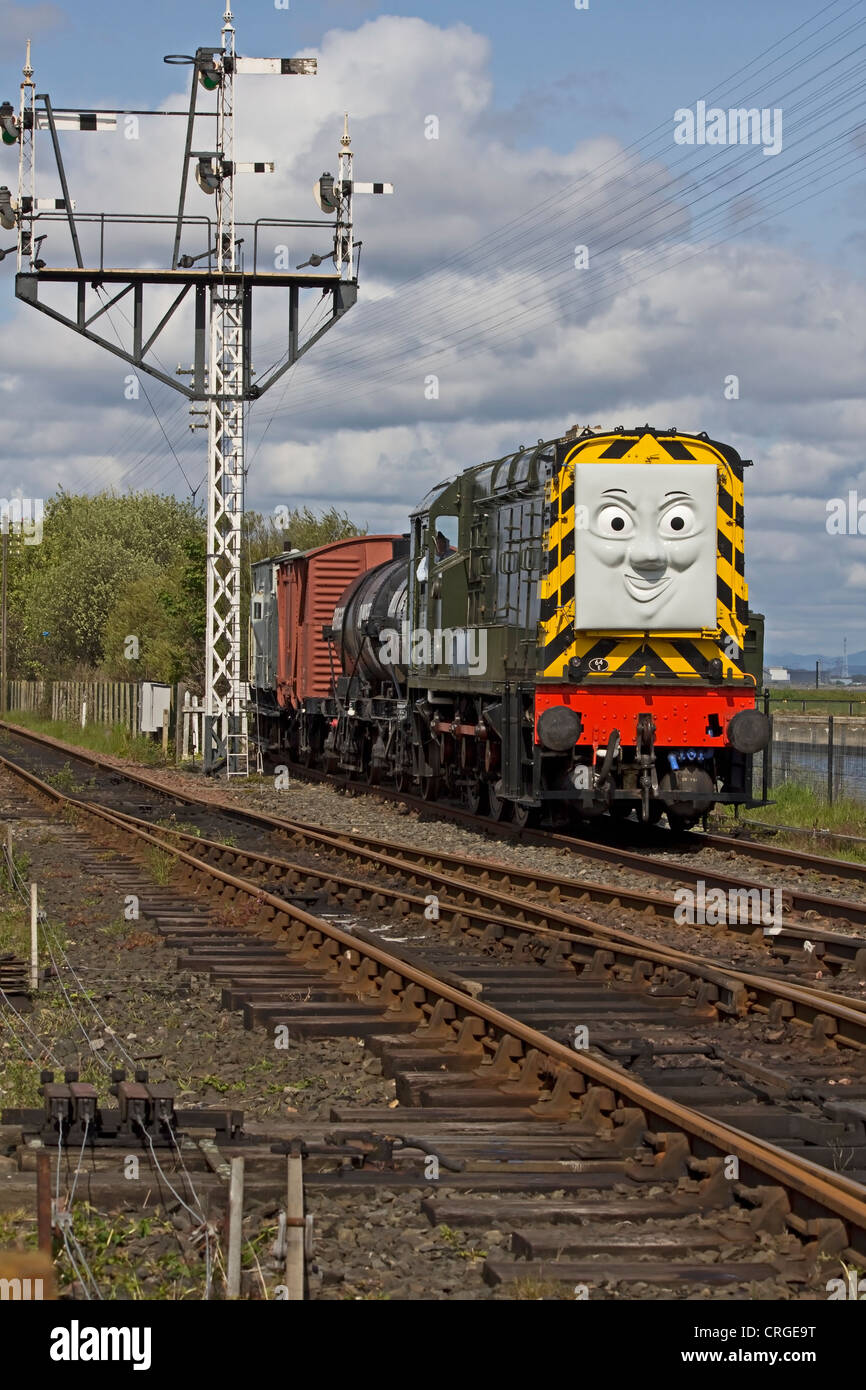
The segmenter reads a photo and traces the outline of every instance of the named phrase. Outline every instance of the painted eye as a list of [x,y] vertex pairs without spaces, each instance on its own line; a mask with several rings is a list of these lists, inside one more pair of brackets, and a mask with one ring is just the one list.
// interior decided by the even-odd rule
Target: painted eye
[[666,511],[659,521],[659,532],[664,539],[676,539],[691,535],[695,531],[697,519],[694,510],[686,504],[679,504]]
[[633,519],[623,508],[613,505],[603,507],[598,516],[596,524],[598,533],[603,537],[621,539],[631,536],[634,531]]

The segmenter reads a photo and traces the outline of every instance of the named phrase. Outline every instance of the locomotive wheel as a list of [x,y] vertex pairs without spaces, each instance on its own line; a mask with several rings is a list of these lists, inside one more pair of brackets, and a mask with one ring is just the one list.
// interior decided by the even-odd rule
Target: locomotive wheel
[[380,765],[371,759],[367,762],[366,775],[366,780],[368,785],[373,786],[378,786],[380,782]]
[[464,788],[464,803],[468,811],[474,815],[484,815],[487,809],[487,801],[488,785],[478,779]]
[[424,800],[432,802],[438,799],[440,793],[441,781],[439,777],[434,775],[423,774],[421,778],[421,794]]
[[536,808],[521,805],[518,803],[513,803],[513,822],[522,829],[535,823],[537,819],[537,813]]
[[511,820],[514,809],[514,803],[502,797],[502,783],[499,779],[495,784],[488,783],[489,815],[492,820],[499,822],[505,822]]
[[407,791],[412,785],[412,771],[408,763],[406,741],[402,731],[398,730],[396,737],[395,756],[395,763],[393,778],[395,789],[399,792]]
[[428,750],[427,761],[430,771],[422,773],[420,778],[421,794],[425,801],[434,801],[439,798],[441,787],[441,779],[440,770],[441,764],[438,744],[432,742]]

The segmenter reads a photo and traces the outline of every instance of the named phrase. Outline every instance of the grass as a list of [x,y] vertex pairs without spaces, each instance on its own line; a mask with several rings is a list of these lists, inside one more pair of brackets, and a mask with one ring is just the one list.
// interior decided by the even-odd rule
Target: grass
[[785,689],[771,688],[770,713],[804,713],[802,706],[806,703],[805,715],[832,714],[847,717],[850,702],[854,716],[866,716],[866,692],[842,687],[835,689],[809,688]]
[[202,833],[201,828],[191,823],[177,820],[173,814],[155,822],[156,826],[162,829],[180,834],[188,835],[200,838]]
[[[866,837],[866,804],[850,798],[838,799],[831,803],[811,789],[795,782],[786,782],[771,789],[774,805],[763,808],[753,808],[745,812],[745,818],[750,821],[757,820],[766,825],[793,827],[794,833],[782,831],[773,836],[773,843],[782,846],[805,848],[828,856],[866,863],[866,844],[858,845],[839,840],[835,842],[812,832],[821,831],[831,834]],[[721,816],[721,830],[729,830],[735,823],[733,812],[725,809]]]
[[[61,1070],[45,1054],[36,1065],[25,1057],[5,1051],[0,1052],[2,1079],[0,1083],[0,1111],[6,1108],[43,1108],[40,1075],[42,1066],[52,1070],[62,1080]],[[26,1021],[38,1036],[43,1039],[50,1033],[53,1045],[60,1024],[68,1024],[68,1018],[62,1019],[59,1014],[66,1007],[61,1000],[59,1005],[36,1006],[33,1013],[26,1016]],[[112,1103],[108,1091],[109,1079],[94,1057],[83,1046],[75,1063],[79,1068],[81,1081],[91,1083],[97,1088],[101,1105]],[[15,1026],[23,1035],[28,1046],[35,1052],[39,1046],[33,1036],[25,1031],[24,1025],[15,1021]],[[73,1060],[68,1060],[67,1065],[74,1065]]]
[[201,1078],[200,1084],[202,1089],[211,1088],[220,1094],[224,1094],[235,1088],[232,1083],[217,1076],[209,1074]]
[[70,763],[66,762],[61,769],[54,773],[45,773],[44,780],[56,789],[68,795],[84,790],[84,784],[78,783]]
[[[29,882],[30,856],[25,853],[12,850],[12,861],[18,880],[25,883]],[[5,855],[0,854],[0,888],[14,892],[14,885],[6,864]]]
[[133,930],[138,929],[138,922],[120,917],[100,928],[102,934],[114,940],[124,940],[131,934]]
[[8,952],[21,959],[29,958],[30,944],[29,907],[22,905],[0,906],[0,955]]
[[[204,1263],[201,1250],[195,1253],[180,1246],[151,1255],[141,1249],[140,1242],[174,1235],[170,1217],[163,1212],[145,1216],[129,1213],[105,1215],[86,1203],[77,1202],[72,1213],[72,1229],[104,1300],[201,1300],[204,1284]],[[21,1209],[0,1213],[0,1248],[36,1249],[38,1241],[36,1224],[32,1210]],[[55,1240],[55,1247],[58,1290],[61,1294],[69,1291],[74,1281],[74,1273],[60,1240]],[[255,1267],[256,1251],[265,1247],[277,1228],[269,1226],[250,1242],[250,1254],[245,1250],[244,1267]],[[214,1292],[218,1298],[222,1292],[222,1261],[218,1238],[211,1236],[215,1260]]]
[[[76,1203],[72,1213],[72,1230],[86,1257],[89,1268],[103,1298],[126,1300],[152,1299],[174,1301],[190,1298],[200,1299],[203,1282],[203,1260],[179,1249],[170,1249],[151,1259],[132,1246],[135,1241],[173,1233],[170,1219],[163,1215],[144,1218],[127,1214],[107,1217],[85,1203]],[[68,1260],[61,1253],[57,1259],[58,1281],[61,1293],[74,1282],[74,1275]],[[218,1245],[214,1252],[220,1264]],[[149,1287],[143,1289],[142,1278],[146,1280]]]
[[[111,726],[93,723],[82,728],[79,720],[54,721],[29,712],[12,711],[8,717],[10,722],[82,748],[150,765],[166,765],[166,760],[163,756],[161,743],[142,735],[133,735],[128,728],[120,725]],[[174,766],[174,754],[170,744],[168,762]]]
[[571,1301],[576,1295],[563,1283],[528,1276],[522,1279],[514,1280],[509,1286],[509,1296],[512,1301]]
[[[230,1081],[215,1075],[202,1073],[196,1070],[174,1073],[178,1096],[186,1094],[200,1096],[208,1086],[221,1095],[230,1096],[235,1103],[246,1094],[253,1094],[259,1103],[264,1103],[265,1096],[269,1098],[265,1109],[266,1113],[279,1114],[284,1106],[298,1093],[317,1084],[325,1085],[324,1077],[305,1079],[290,1085],[284,1083],[284,1063],[263,1057],[247,1065],[236,1079]],[[218,1034],[201,1034],[202,1040],[218,1042]]]
[[0,1249],[18,1248],[33,1249],[37,1248],[38,1242],[37,1228],[33,1213],[25,1208],[21,1208],[0,1213]]
[[174,855],[167,851],[151,847],[147,853],[148,866],[152,876],[159,886],[166,886],[169,882],[176,866],[177,861]]
[[443,1223],[438,1229],[440,1237],[445,1244],[450,1247],[453,1252],[461,1258],[474,1261],[487,1258],[488,1252],[480,1248],[464,1245],[461,1234]]
[[[10,1108],[41,1108],[43,1103],[41,1094],[40,1069],[26,1058],[5,1056],[2,1063],[3,1080],[0,1089],[0,1111]],[[33,1045],[32,1039],[28,1037],[28,1045]]]
[[[11,954],[20,960],[30,960],[30,911],[29,902],[23,902],[11,886],[4,858],[0,855],[0,955]],[[13,861],[24,882],[28,881],[29,857],[13,850]],[[43,942],[40,946],[40,963],[46,963],[46,954]]]

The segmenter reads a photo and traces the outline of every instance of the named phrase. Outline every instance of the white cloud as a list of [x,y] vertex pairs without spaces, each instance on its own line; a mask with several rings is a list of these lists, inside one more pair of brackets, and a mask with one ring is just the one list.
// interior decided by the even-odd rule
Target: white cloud
[[[689,210],[672,199],[662,164],[642,164],[610,138],[579,142],[564,154],[542,146],[515,152],[493,108],[489,40],[468,27],[388,16],[323,36],[317,78],[250,79],[238,84],[238,159],[276,159],[276,176],[238,178],[238,205],[246,219],[282,214],[314,219],[311,183],[325,167],[334,172],[344,109],[350,111],[358,177],[394,179],[396,197],[357,199],[358,233],[364,243],[359,305],[251,412],[249,506],[338,504],[375,528],[404,530],[410,508],[442,477],[573,424],[677,426],[729,441],[756,464],[746,477],[748,566],[755,599],[771,613],[773,640],[788,643],[803,626],[832,635],[862,621],[854,599],[866,568],[845,545],[827,544],[825,501],[857,486],[866,497],[866,411],[861,334],[866,302],[863,284],[763,236],[694,256]],[[0,343],[0,388],[4,403],[4,487],[37,488],[184,484],[146,399],[124,400],[125,364],[17,304]],[[182,122],[142,120],[140,141],[95,134],[63,137],[78,209],[171,211],[179,183]],[[198,484],[204,469],[204,435],[190,434],[184,402],[154,382],[146,386],[188,474]],[[257,309],[255,366],[261,373],[285,348],[284,295]],[[164,255],[170,235],[144,232],[122,253],[112,231],[107,249],[127,264]],[[168,372],[191,357],[191,329],[177,323],[158,348]],[[293,265],[329,245],[329,228],[290,232]],[[67,257],[63,228],[53,227],[45,252],[52,265]],[[201,216],[214,208],[191,182],[186,210]],[[46,146],[40,160],[42,195],[55,194]],[[273,228],[261,232],[264,259],[288,234]],[[189,228],[183,250],[203,250],[204,234]],[[573,268],[577,244],[589,246],[590,269]],[[425,117],[439,118],[439,140],[424,139]],[[425,400],[424,381],[439,376],[439,398]],[[739,378],[739,400],[724,398],[729,375]],[[667,230],[663,261],[653,240],[658,225]],[[187,96],[179,90],[164,105],[179,110]],[[125,332],[121,304],[111,318]]]

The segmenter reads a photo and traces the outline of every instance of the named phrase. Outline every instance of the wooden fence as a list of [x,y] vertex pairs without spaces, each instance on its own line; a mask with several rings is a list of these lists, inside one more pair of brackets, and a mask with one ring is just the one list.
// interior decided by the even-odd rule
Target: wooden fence
[[7,709],[25,712],[42,713],[46,698],[46,681],[36,681],[12,680],[8,682],[8,692]]
[[[140,688],[138,683],[116,681],[75,681],[71,680],[37,681],[12,680],[7,683],[7,711],[12,715],[15,711],[36,713],[56,721],[73,721],[84,726],[94,723],[124,727],[137,735],[140,725]],[[182,685],[173,693],[175,746],[178,761],[201,758],[204,742],[204,700],[192,694]]]
[[122,726],[134,733],[138,733],[140,709],[140,693],[138,684],[133,682],[56,680],[52,681],[11,680],[7,684],[7,712],[32,712],[57,721],[74,721],[84,726],[91,723]]
[[137,683],[105,681],[52,681],[51,702],[51,718],[55,720],[74,720],[82,724],[95,723],[124,727],[137,734],[139,726],[139,687]]

